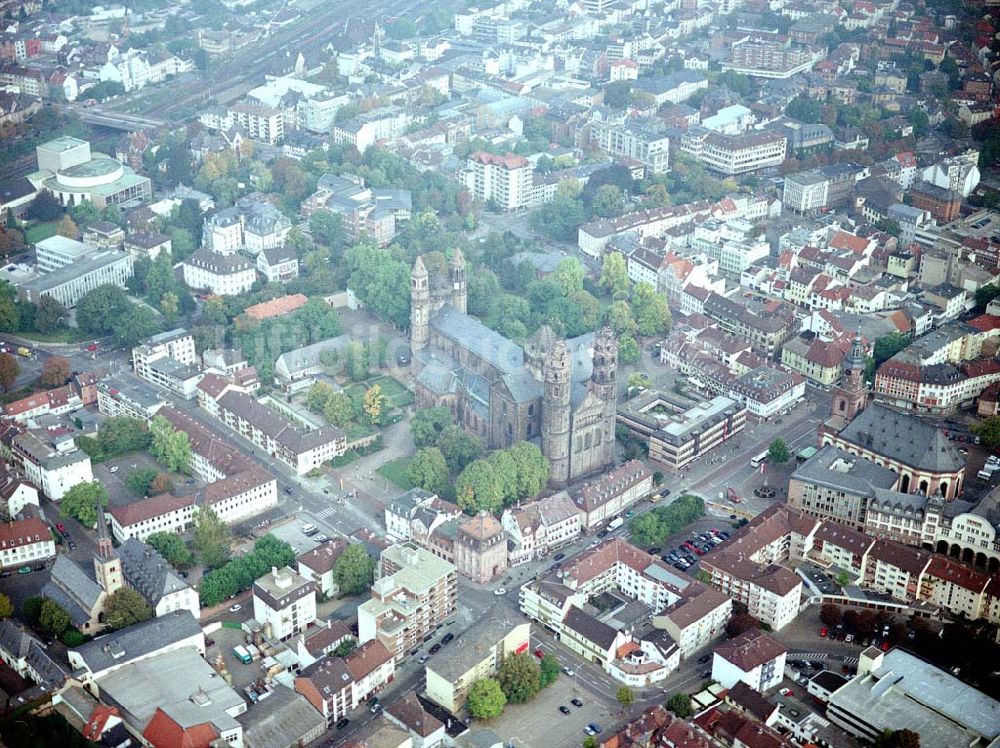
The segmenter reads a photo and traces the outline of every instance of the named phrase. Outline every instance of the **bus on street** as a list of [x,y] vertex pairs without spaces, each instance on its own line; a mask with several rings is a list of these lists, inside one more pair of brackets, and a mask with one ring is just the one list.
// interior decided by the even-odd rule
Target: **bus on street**
[[769,458],[768,450],[765,451],[754,457],[750,459],[750,465],[755,469],[759,468],[763,464],[767,462]]

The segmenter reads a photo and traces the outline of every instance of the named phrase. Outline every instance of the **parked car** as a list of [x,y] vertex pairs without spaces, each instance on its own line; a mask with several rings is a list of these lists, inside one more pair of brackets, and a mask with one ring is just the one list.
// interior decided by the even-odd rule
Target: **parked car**
[[561,705],[560,707],[559,705],[559,710],[562,714],[566,715],[570,715],[571,714],[571,710],[566,706],[565,705]]
[[573,677],[571,676],[575,676],[575,671],[571,668],[567,666],[563,666],[562,668],[562,672],[568,676]]
[[432,645],[429,650],[429,654],[432,655],[436,654],[442,647],[443,646],[439,643],[435,643],[437,644]]
[[656,555],[660,553],[661,549],[660,547],[653,547],[648,550],[648,552],[652,555]]
[[562,553],[557,553],[553,558],[554,561],[558,562],[564,559],[566,554]]
[[455,635],[451,633],[447,633],[442,637],[441,644],[446,645],[450,643],[455,637]]
[[535,651],[534,649],[534,655],[538,658],[540,659],[544,657],[544,653],[542,649],[537,647]]
[[64,524],[60,523],[56,523],[56,528],[58,532],[62,534],[65,533],[66,528],[65,528]]
[[30,566],[23,566],[18,569],[18,574],[26,574],[31,573],[32,570]]
[[706,663],[712,658],[712,654],[708,653],[699,658],[698,662],[701,664],[705,664]]
[[602,731],[602,727],[597,723],[589,723],[588,726],[589,729],[592,730],[593,734],[600,734]]
[[288,495],[292,495],[294,490],[290,487],[286,487],[282,490]]
[[791,697],[794,695],[791,689],[785,688],[780,690],[780,692],[783,696],[787,697]]
[[571,702],[574,706],[578,708],[582,708],[584,705],[582,701],[578,698],[574,698],[570,700],[572,701]]
[[341,718],[335,725],[335,729],[340,730],[344,729],[349,725],[350,721],[348,718]]
[[418,661],[421,665],[425,664],[429,658],[429,655],[425,654],[421,655]]
[[495,590],[494,589],[493,595],[496,596],[503,596],[506,594],[506,590],[504,587],[500,587]]
[[71,551],[76,549],[76,543],[73,541],[68,541],[68,546]]

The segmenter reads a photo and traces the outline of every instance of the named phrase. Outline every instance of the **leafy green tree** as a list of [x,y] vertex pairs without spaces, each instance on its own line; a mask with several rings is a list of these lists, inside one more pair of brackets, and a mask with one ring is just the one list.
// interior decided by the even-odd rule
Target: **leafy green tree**
[[466,466],[459,475],[456,481],[456,495],[458,503],[467,513],[475,514],[481,511],[496,513],[502,509],[504,503],[503,484],[493,467],[487,460],[477,459]]
[[632,309],[628,302],[622,299],[612,303],[608,308],[606,318],[608,326],[618,335],[620,340],[623,337],[634,336],[638,328],[632,313]]
[[15,292],[10,285],[4,282],[0,296],[0,332],[5,332],[12,333],[19,332],[21,328],[21,314],[17,305]]
[[41,297],[37,305],[34,321],[34,328],[41,333],[50,333],[65,326],[67,310],[59,301],[47,295]]
[[897,353],[901,351],[909,345],[911,341],[910,337],[906,334],[897,332],[898,333],[891,333],[876,340],[873,350],[873,356],[876,362],[876,366],[880,366],[883,362],[891,358]]
[[47,190],[41,190],[36,196],[26,210],[25,217],[30,220],[42,222],[48,222],[60,218],[63,213],[63,208],[57,197]]
[[150,423],[151,444],[150,449],[155,458],[166,465],[171,472],[188,472],[191,456],[191,446],[188,434],[175,428],[165,417],[157,415]]
[[583,738],[582,744],[582,748],[599,748],[599,742],[597,738],[593,735],[589,735]]
[[0,621],[13,615],[14,611],[13,605],[9,597],[5,594],[0,593]]
[[638,334],[645,336],[662,335],[669,331],[671,320],[671,314],[665,295],[658,293],[650,284],[642,282],[637,284],[633,287],[631,306],[634,312]]
[[628,105],[631,92],[631,83],[626,80],[612,82],[605,86],[604,93],[604,104],[612,108],[623,108]]
[[469,712],[474,718],[487,721],[497,718],[502,714],[507,702],[507,699],[498,681],[493,678],[486,678],[475,682],[469,692],[466,705]]
[[436,447],[425,447],[418,450],[407,466],[407,478],[413,486],[421,488],[431,493],[441,496],[447,496],[450,490],[450,480],[448,467],[440,450]]
[[21,617],[24,622],[33,627],[39,625],[41,608],[45,601],[45,598],[38,596],[28,596],[21,605]]
[[380,424],[385,414],[385,408],[387,401],[383,393],[379,384],[374,384],[365,391],[363,399],[362,409],[371,424],[376,425]]
[[96,482],[82,482],[69,489],[64,495],[60,503],[60,511],[64,514],[73,517],[86,527],[91,528],[95,526],[97,519],[97,502],[100,501],[103,506],[107,507],[109,501],[107,492],[103,485]]
[[168,563],[176,567],[188,567],[193,561],[193,555],[180,536],[173,533],[158,532],[150,535],[146,540],[149,545],[160,553]]
[[631,689],[626,686],[622,686],[617,690],[616,697],[623,709],[627,709],[634,701],[634,694]]
[[106,284],[98,287],[84,295],[76,309],[76,318],[79,328],[85,332],[99,337],[113,332],[115,321],[129,314],[133,306],[124,291],[116,285]]
[[599,282],[601,287],[605,288],[616,299],[623,298],[628,295],[629,282],[625,260],[619,252],[612,252],[605,255],[602,264],[602,269]]
[[38,620],[42,629],[54,636],[58,637],[64,633],[71,625],[71,619],[68,613],[60,606],[55,602],[50,599],[46,598],[41,605]]
[[410,422],[410,431],[414,445],[418,448],[437,446],[438,440],[446,428],[451,425],[451,417],[449,408],[439,406],[417,410]]
[[533,656],[527,653],[522,653],[507,657],[497,671],[496,679],[506,697],[507,703],[524,703],[532,699],[541,687],[540,682],[541,674],[540,667]]
[[353,407],[349,396],[343,392],[334,392],[327,400],[323,409],[324,418],[330,423],[335,426],[343,428],[349,425],[353,415]]
[[435,444],[442,454],[450,472],[456,474],[460,472],[469,464],[482,456],[484,449],[482,442],[478,437],[467,432],[459,426],[453,424],[445,427],[438,437]]
[[691,696],[683,692],[679,692],[672,695],[666,704],[667,709],[674,713],[678,718],[685,719],[691,716],[693,712]]
[[333,650],[332,655],[339,657],[346,657],[357,648],[357,640],[350,638],[342,642]]
[[361,242],[344,253],[344,264],[349,274],[349,286],[370,309],[381,317],[401,327],[409,325],[410,279],[410,267],[407,263],[397,259],[373,244]]
[[369,590],[374,580],[374,561],[367,552],[363,544],[355,543],[348,546],[341,554],[336,561],[333,568],[333,577],[337,584],[341,596],[348,596],[364,594]]
[[125,416],[118,416],[107,419],[103,424],[97,438],[99,445],[103,451],[112,456],[147,449],[151,442],[151,436],[146,424],[139,420]]
[[19,363],[13,355],[6,353],[0,353],[0,384],[5,390],[9,390],[15,383],[20,370]]
[[306,394],[305,403],[306,407],[313,413],[322,413],[330,396],[335,393],[333,386],[326,382],[320,381],[312,385]]
[[124,483],[136,496],[143,497],[149,495],[150,488],[160,472],[153,468],[139,468],[129,473]]
[[547,483],[549,475],[549,463],[542,453],[538,446],[529,442],[523,441],[517,443],[507,450],[512,459],[516,478],[515,498],[522,499],[533,497],[542,491]]
[[981,443],[992,450],[1000,447],[1000,416],[989,416],[971,428],[972,432],[980,437]]
[[791,457],[790,451],[785,441],[780,437],[776,437],[769,446],[768,453],[769,460],[774,464],[782,464],[788,461]]
[[704,516],[705,510],[703,499],[687,493],[666,506],[658,507],[630,520],[629,527],[633,544],[642,547],[661,546],[666,538],[679,532],[692,522]]
[[604,218],[610,218],[619,216],[625,211],[626,205],[625,198],[621,189],[614,185],[608,184],[600,186],[595,193],[592,204],[592,209],[595,215]]
[[540,665],[540,673],[539,682],[541,687],[544,688],[557,680],[561,671],[561,667],[559,662],[556,657],[550,654],[545,654],[541,660]]
[[210,507],[197,507],[195,514],[195,527],[193,541],[193,546],[202,564],[207,568],[216,569],[223,566],[229,558],[230,534],[227,527]]
[[619,342],[619,362],[626,364],[631,364],[637,362],[642,354],[637,341],[633,336],[623,336]]
[[323,245],[338,247],[347,243],[347,238],[342,223],[342,219],[340,215],[327,210],[318,210],[309,217],[309,225],[310,233],[314,241]]
[[585,269],[581,262],[574,257],[566,257],[560,261],[550,278],[558,285],[563,296],[570,297],[574,294],[583,290],[583,282],[586,274]]
[[106,602],[104,612],[106,624],[113,630],[118,630],[148,620],[152,617],[153,611],[139,592],[129,587],[122,587],[109,596]]
[[785,112],[787,116],[805,123],[816,124],[822,121],[822,103],[812,98],[805,94],[800,94],[788,103]]
[[530,217],[529,222],[533,229],[554,240],[566,242],[576,241],[579,227],[587,220],[586,208],[578,195],[578,190],[570,188],[564,189],[561,184],[554,198],[534,211]]

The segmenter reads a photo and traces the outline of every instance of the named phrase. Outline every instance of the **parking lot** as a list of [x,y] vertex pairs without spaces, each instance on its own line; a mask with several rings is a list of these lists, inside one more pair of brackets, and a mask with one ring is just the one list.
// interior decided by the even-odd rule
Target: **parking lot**
[[[107,490],[109,495],[109,503],[111,507],[125,506],[136,501],[140,498],[127,487],[126,480],[131,473],[137,470],[147,468],[153,469],[159,472],[166,472],[165,468],[161,465],[150,455],[144,452],[137,452],[113,458],[93,466],[93,474]],[[184,476],[173,476],[175,488],[179,488],[188,480],[192,491],[196,486],[197,480]]]
[[[593,694],[579,686],[573,677],[561,675],[557,681],[542,691],[528,704],[508,705],[503,715],[489,726],[501,737],[519,748],[545,746],[566,746],[579,745],[586,736],[584,730],[588,723],[595,722],[602,726],[604,734],[618,723],[619,705],[599,703]],[[572,698],[579,698],[583,704],[582,708],[571,705]],[[565,716],[559,710],[559,706],[567,706],[571,713]]]
[[662,557],[668,557],[671,552],[677,553],[679,558],[683,558],[687,566],[677,563],[673,558],[664,558],[665,561],[687,573],[692,574],[696,571],[697,564],[702,554],[688,548],[683,548],[682,544],[686,542],[697,543],[707,551],[722,544],[696,540],[694,536],[711,534],[711,530],[718,530],[720,539],[724,541],[733,531],[731,520],[715,517],[706,517],[691,523],[683,532],[667,537],[663,545],[644,549]]
[[[222,654],[227,669],[233,677],[232,687],[244,697],[243,689],[263,676],[260,659],[247,665],[239,661],[233,653],[233,647],[240,644],[244,644],[244,633],[240,630],[223,627],[206,636],[206,641],[214,640],[214,645],[206,647],[206,659],[210,662],[214,661],[218,653]],[[243,611],[231,617],[238,617],[242,615]]]

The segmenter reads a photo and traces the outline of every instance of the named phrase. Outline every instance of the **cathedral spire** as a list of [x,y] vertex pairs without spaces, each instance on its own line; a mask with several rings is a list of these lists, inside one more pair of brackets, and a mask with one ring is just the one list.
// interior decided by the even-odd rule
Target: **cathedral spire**
[[96,540],[97,548],[96,555],[103,560],[109,560],[115,556],[112,540],[109,534],[103,506],[100,500],[97,501],[97,515]]

